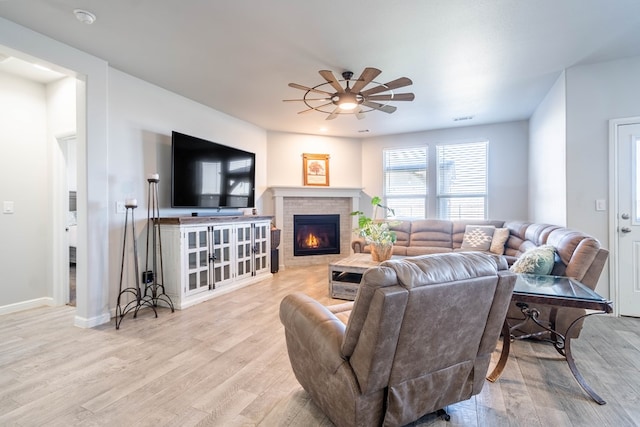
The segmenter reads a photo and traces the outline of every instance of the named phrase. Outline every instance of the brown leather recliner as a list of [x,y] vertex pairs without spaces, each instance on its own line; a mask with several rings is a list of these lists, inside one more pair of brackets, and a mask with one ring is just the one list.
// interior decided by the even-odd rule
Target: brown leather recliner
[[314,401],[337,426],[401,426],[453,403],[468,399],[481,391],[489,365],[491,354],[495,348],[507,310],[515,280],[504,259],[479,253],[447,253],[385,262],[365,272],[346,325],[328,308],[302,293],[291,294],[284,298],[280,307],[280,318],[284,326],[289,357],[295,376]]

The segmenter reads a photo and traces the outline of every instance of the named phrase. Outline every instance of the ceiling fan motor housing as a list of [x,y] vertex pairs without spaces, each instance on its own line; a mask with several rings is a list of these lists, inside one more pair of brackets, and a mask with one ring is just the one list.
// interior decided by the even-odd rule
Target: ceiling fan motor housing
[[346,80],[348,85],[348,81],[353,77],[353,72],[349,71],[344,71],[342,74],[344,80]]

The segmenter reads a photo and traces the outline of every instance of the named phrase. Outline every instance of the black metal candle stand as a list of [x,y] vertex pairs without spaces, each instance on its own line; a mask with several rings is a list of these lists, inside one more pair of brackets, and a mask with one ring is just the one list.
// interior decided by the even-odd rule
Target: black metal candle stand
[[[159,221],[158,185],[159,179],[158,174],[153,174],[148,179],[148,191],[147,234],[146,249],[145,272],[149,272],[149,259],[151,254],[152,280],[145,281],[145,285],[144,296],[150,298],[154,306],[158,306],[159,300],[170,308],[172,313],[174,312],[174,306],[170,298],[165,292],[162,255],[162,244]],[[152,235],[150,240],[150,233]]]
[[[136,318],[139,310],[144,307],[150,307],[154,312],[156,318],[158,317],[154,300],[146,295],[142,295],[142,290],[140,284],[140,278],[138,262],[138,253],[136,239],[134,211],[138,203],[128,202],[125,205],[125,220],[120,279],[116,310],[115,323],[116,329],[119,329],[120,325],[126,314],[132,311],[134,312],[133,318]],[[123,289],[123,284],[124,268],[127,240],[128,220],[130,214],[131,216],[131,234],[133,243],[134,255],[135,283],[135,287],[127,287]],[[122,303],[123,296],[129,294],[134,297],[123,306]]]

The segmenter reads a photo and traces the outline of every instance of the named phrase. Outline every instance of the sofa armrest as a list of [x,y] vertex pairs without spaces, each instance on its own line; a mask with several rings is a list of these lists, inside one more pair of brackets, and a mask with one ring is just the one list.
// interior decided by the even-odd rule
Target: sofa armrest
[[351,245],[354,253],[364,253],[364,248],[366,244],[364,239],[360,237],[355,237],[352,241]]
[[[305,364],[317,364],[323,367],[325,372],[335,373],[347,361],[342,355],[341,348],[346,326],[326,307],[304,293],[296,292],[285,297],[280,304],[280,319],[285,328],[287,340],[296,345],[288,345],[289,356],[291,360],[298,357],[312,357],[314,361],[306,360]],[[299,350],[305,354],[291,354]]]

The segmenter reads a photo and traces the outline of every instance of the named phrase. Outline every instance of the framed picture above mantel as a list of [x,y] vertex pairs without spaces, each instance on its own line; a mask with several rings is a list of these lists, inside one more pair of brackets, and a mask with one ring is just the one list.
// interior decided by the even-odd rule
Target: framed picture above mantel
[[303,168],[304,186],[329,186],[329,159],[331,157],[327,154],[315,154],[303,153]]

